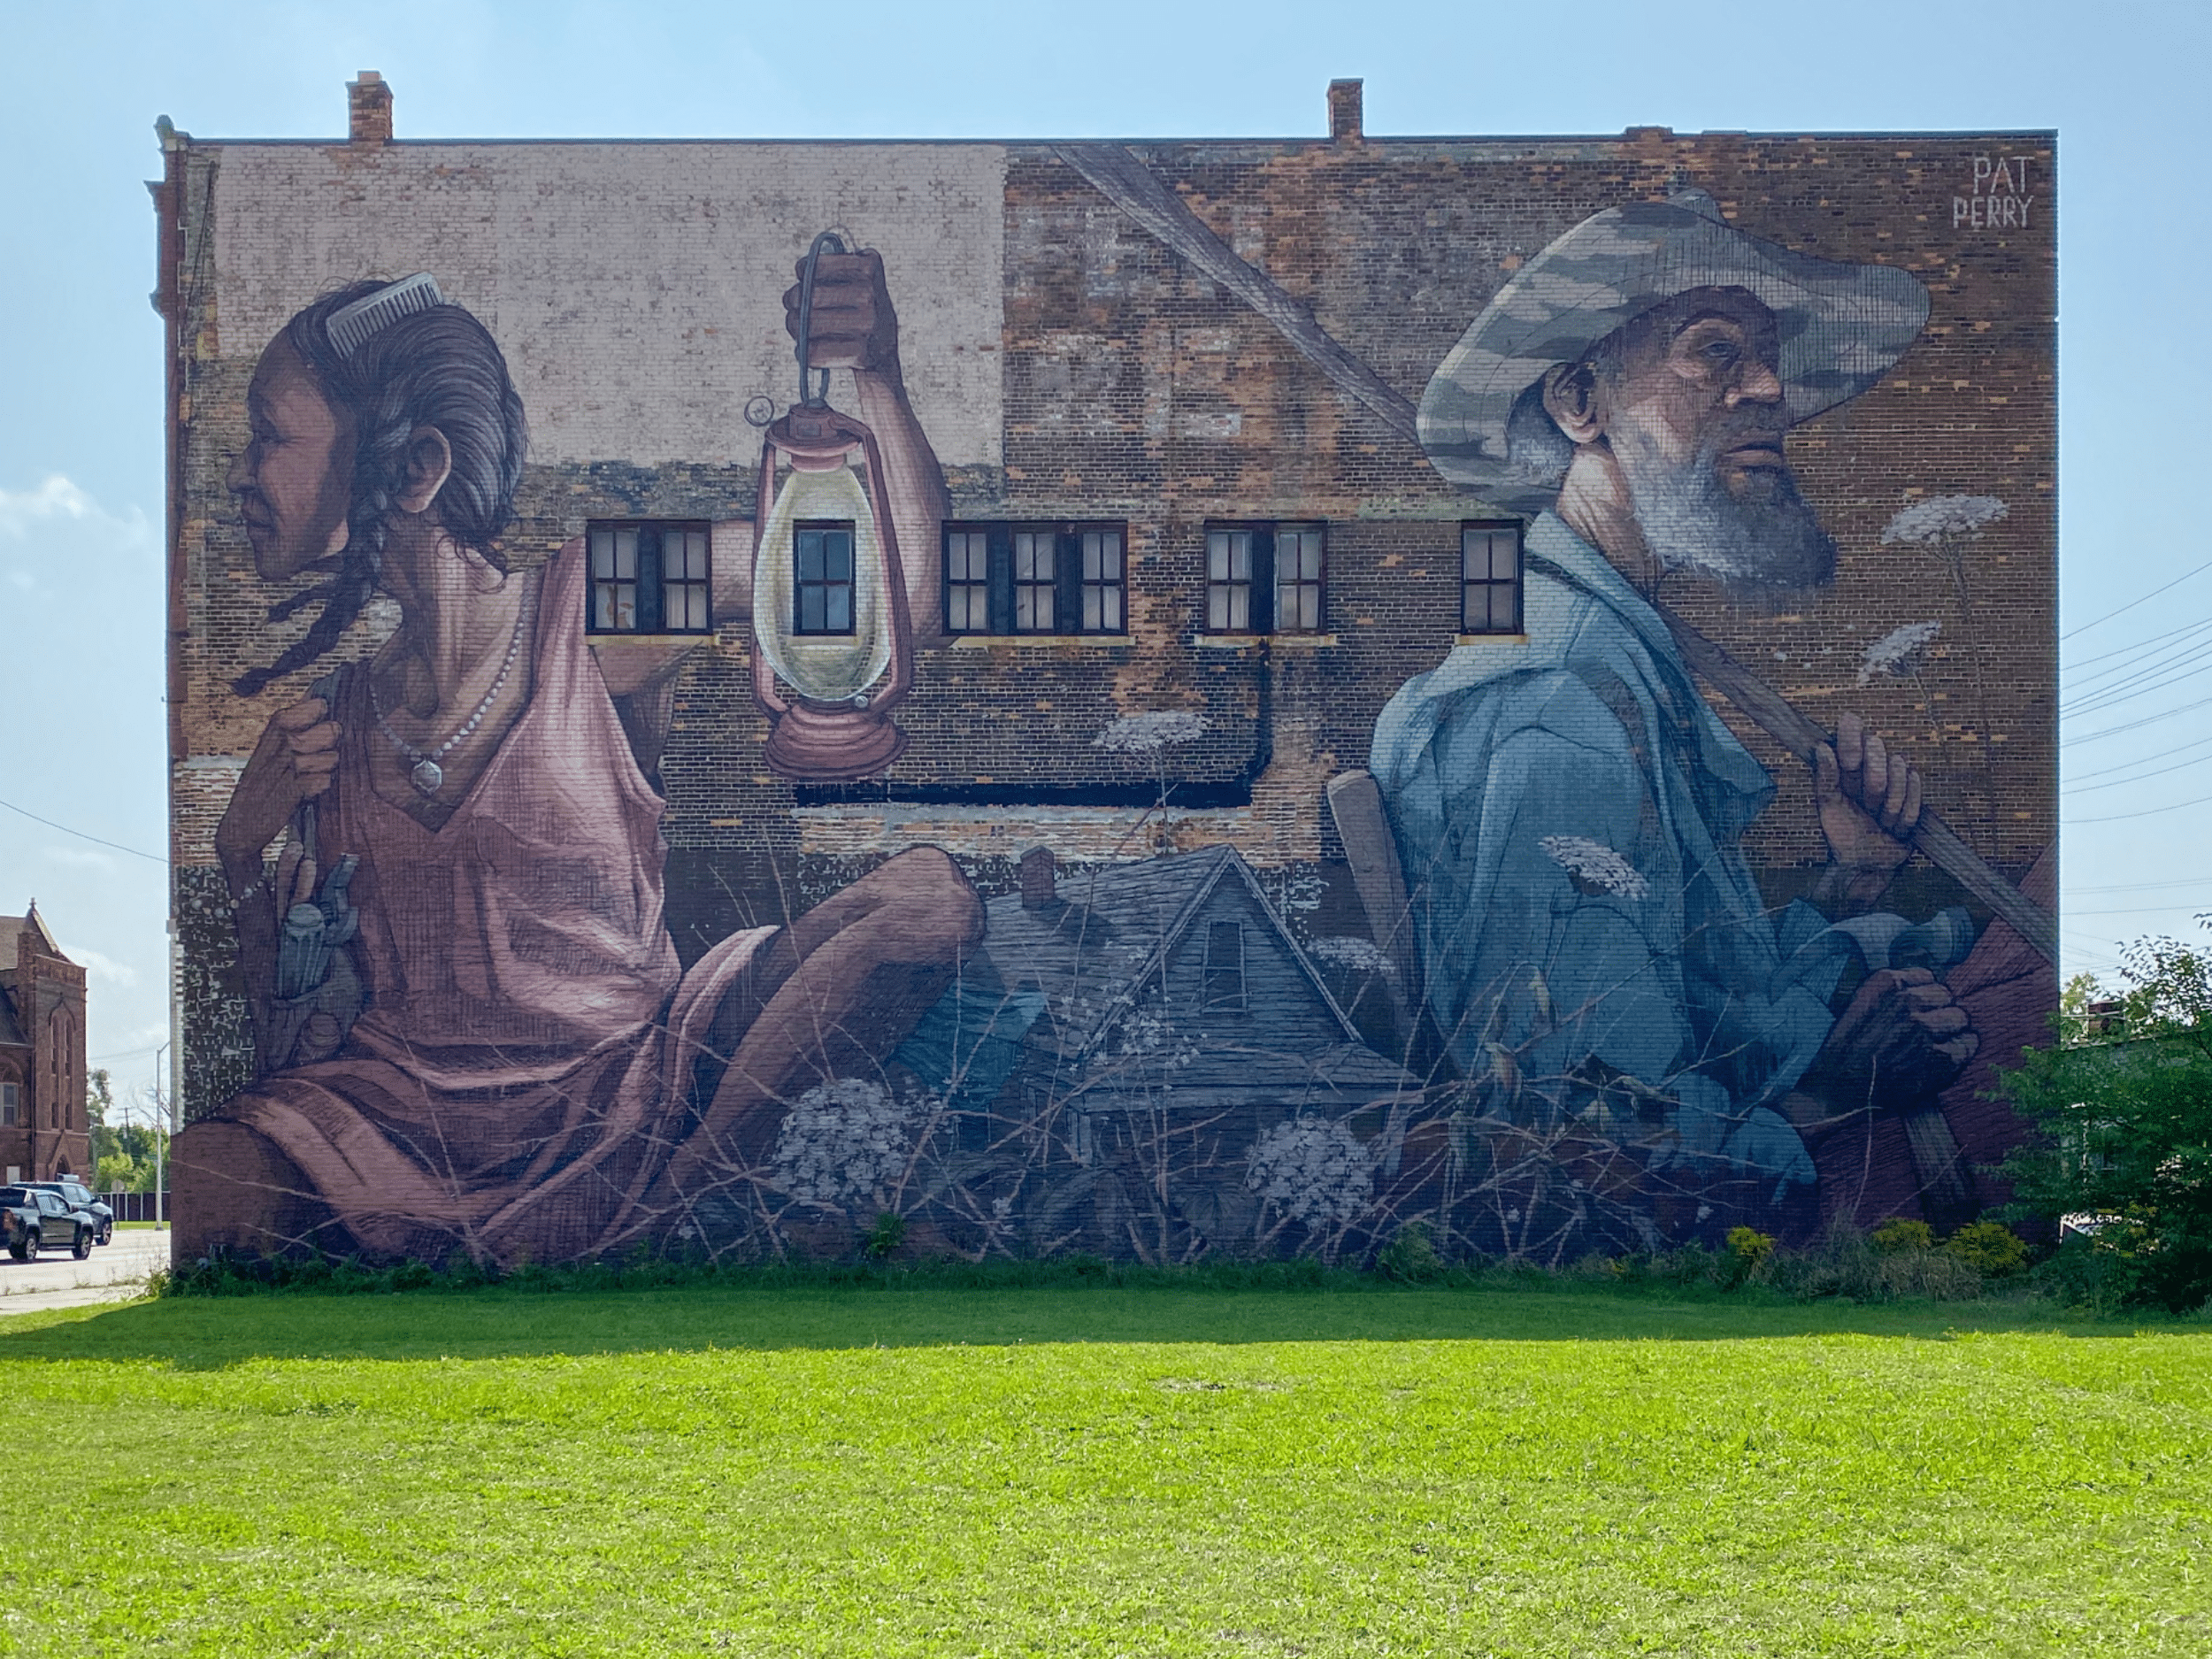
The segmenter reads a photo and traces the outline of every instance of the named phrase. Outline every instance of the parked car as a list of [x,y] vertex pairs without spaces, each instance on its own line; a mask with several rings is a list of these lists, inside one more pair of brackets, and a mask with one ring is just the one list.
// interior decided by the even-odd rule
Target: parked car
[[59,1248],[65,1240],[77,1260],[89,1257],[102,1223],[92,1213],[69,1205],[58,1192],[19,1184],[0,1187],[0,1233],[12,1257],[19,1263],[35,1259],[40,1249]]
[[58,1194],[71,1207],[91,1213],[100,1223],[100,1229],[96,1243],[104,1246],[112,1242],[115,1218],[112,1208],[96,1198],[81,1182],[65,1177],[53,1181],[33,1181],[23,1184],[33,1190],[44,1190]]
[[65,1175],[60,1181],[24,1181],[24,1186],[36,1193],[60,1193],[64,1203],[73,1210],[83,1210],[100,1225],[100,1235],[92,1243],[115,1243],[115,1208],[93,1197],[93,1189]]

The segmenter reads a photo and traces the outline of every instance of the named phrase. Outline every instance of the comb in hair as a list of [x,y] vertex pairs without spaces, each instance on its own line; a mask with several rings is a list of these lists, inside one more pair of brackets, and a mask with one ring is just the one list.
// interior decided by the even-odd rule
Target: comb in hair
[[331,345],[342,358],[349,358],[371,337],[403,318],[445,303],[434,277],[429,273],[418,273],[340,309],[328,319],[325,328]]

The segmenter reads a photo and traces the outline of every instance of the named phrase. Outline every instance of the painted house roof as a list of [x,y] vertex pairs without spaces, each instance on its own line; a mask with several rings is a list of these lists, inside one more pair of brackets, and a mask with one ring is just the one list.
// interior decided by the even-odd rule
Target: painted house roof
[[[1165,1084],[1179,1104],[1194,1108],[1263,1099],[1296,1106],[1358,1104],[1418,1091],[1418,1080],[1364,1043],[1234,849],[1225,845],[1060,877],[1052,902],[1031,907],[1016,893],[987,902],[987,938],[955,987],[902,1048],[900,1057],[935,1085],[959,1072],[958,1103],[972,1109],[987,1103],[1018,1070],[1070,1103],[1110,1110],[1138,1096],[1152,1102]],[[1241,977],[1253,991],[1235,1010],[1208,1009],[1199,990],[1202,924],[1231,919],[1244,925]]]

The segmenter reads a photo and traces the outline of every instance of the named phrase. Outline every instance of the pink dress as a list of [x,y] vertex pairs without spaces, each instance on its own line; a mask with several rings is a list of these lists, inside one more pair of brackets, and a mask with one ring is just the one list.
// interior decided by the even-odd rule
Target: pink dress
[[532,700],[449,819],[434,832],[377,795],[370,781],[370,746],[379,741],[364,671],[346,670],[334,700],[342,733],[340,770],[321,807],[318,851],[326,870],[348,852],[360,858],[349,895],[360,915],[355,954],[368,1000],[345,1045],[333,1058],[264,1079],[225,1110],[280,1147],[365,1250],[439,1258],[457,1246],[503,1261],[569,1259],[589,1249],[686,1127],[692,1062],[720,1000],[774,927],[737,933],[683,973],[663,918],[663,802],[639,771],[583,633],[585,563],[574,548],[548,564],[535,619]]

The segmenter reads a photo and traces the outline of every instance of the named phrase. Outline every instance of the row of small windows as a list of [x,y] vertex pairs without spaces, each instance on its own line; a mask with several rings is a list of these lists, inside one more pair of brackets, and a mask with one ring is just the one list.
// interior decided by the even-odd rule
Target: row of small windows
[[[948,524],[943,539],[943,612],[945,631],[956,634],[1121,634],[1127,627],[1127,534],[1121,523]],[[1212,526],[1206,530],[1205,630],[1216,634],[1318,634],[1327,628],[1326,526],[1277,522]],[[683,634],[710,631],[709,530],[705,524],[641,522],[589,526],[591,633]],[[793,632],[804,635],[850,635],[856,627],[856,526],[849,521],[807,521],[794,527]],[[1509,520],[1462,526],[1460,632],[1514,634],[1522,629],[1522,526]]]

